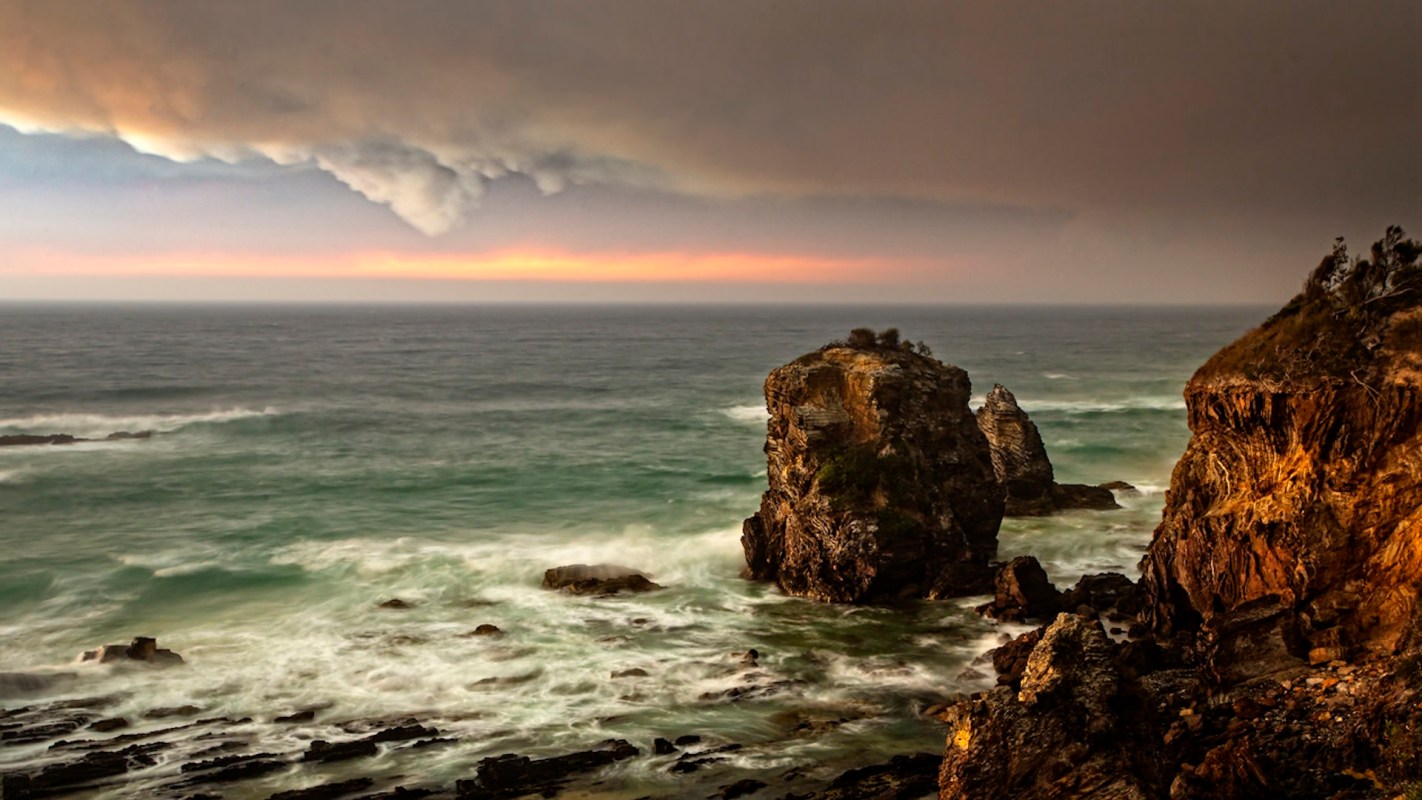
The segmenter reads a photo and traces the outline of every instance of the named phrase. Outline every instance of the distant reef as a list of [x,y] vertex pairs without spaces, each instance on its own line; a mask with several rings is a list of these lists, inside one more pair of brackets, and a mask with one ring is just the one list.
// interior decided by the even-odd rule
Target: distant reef
[[950,726],[940,778],[940,798],[1170,798],[1320,798],[1422,798],[1422,440],[1422,246],[1391,227],[1365,258],[1350,259],[1341,239],[1289,305],[1202,365],[1184,389],[1192,438],[1173,474],[1161,523],[1141,564],[1143,580],[1111,599],[1137,613],[1131,636],[1108,635],[1089,596],[1073,592],[1084,604],[991,654],[1000,686],[950,707],[940,715]]
[[86,442],[101,441],[114,441],[152,438],[154,432],[150,430],[135,432],[123,431],[112,433],[101,439],[92,439],[74,436],[70,434],[49,434],[45,435],[23,434],[0,435],[0,447],[15,446],[64,445]]

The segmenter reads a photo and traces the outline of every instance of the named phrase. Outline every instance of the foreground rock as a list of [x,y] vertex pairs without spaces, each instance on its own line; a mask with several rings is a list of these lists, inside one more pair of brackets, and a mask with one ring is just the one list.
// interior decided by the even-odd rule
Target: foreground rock
[[1003,621],[1019,621],[1027,618],[1042,619],[1055,615],[1062,607],[1062,593],[1057,590],[1036,558],[1031,556],[1019,556],[1000,567],[994,578],[994,598],[992,602],[978,608],[979,612]]
[[765,384],[769,420],[766,446],[769,485],[757,514],[744,522],[742,540],[750,578],[775,582],[788,593],[832,602],[868,602],[903,597],[942,597],[983,592],[990,578],[987,561],[995,554],[1003,500],[986,441],[968,407],[970,384],[967,374],[900,343],[896,331],[877,336],[860,329],[847,342],[831,344],[772,371]]
[[546,571],[542,580],[542,588],[580,595],[608,595],[623,592],[645,592],[664,588],[654,582],[644,573],[631,568],[609,564],[588,565],[579,564],[553,568]]
[[994,472],[1005,491],[1005,516],[1039,516],[1072,509],[1119,509],[1111,490],[1105,486],[1056,483],[1053,469],[1038,429],[1017,403],[1014,394],[997,383],[976,415],[976,419],[989,444]]
[[537,759],[511,754],[484,759],[479,762],[475,778],[456,782],[457,797],[483,800],[502,800],[536,794],[551,797],[577,776],[640,754],[638,748],[623,740],[608,740],[589,750],[551,758]]
[[1125,800],[1158,796],[1163,780],[1149,753],[1136,744],[1143,738],[1150,740],[1147,708],[1133,708],[1115,660],[1114,648],[1096,621],[1062,614],[1044,633],[1032,649],[1018,689],[1003,685],[972,701],[955,705],[943,718],[951,726],[939,781],[941,798],[1118,798]]

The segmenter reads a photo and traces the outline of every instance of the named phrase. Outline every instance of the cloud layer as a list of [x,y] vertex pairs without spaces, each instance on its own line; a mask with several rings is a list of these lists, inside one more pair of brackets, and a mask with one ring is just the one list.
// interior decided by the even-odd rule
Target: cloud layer
[[456,229],[478,205],[489,183],[514,174],[530,177],[545,193],[586,184],[647,188],[695,196],[873,196],[1003,206],[1100,216],[1103,226],[1138,217],[1200,219],[1250,213],[1300,220],[1360,220],[1417,213],[1422,167],[1414,139],[1422,126],[1422,73],[1416,54],[1422,12],[1411,2],[1256,2],[951,4],[939,2],[538,2],[216,2],[212,0],[8,0],[0,4],[0,121],[28,129],[106,133],[174,159],[265,157],[282,164],[314,164],[430,235]]

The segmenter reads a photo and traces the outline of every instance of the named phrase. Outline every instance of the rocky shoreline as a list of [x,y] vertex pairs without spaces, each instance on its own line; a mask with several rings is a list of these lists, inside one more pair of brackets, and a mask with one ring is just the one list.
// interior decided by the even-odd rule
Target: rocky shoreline
[[[1184,389],[1192,438],[1176,469],[1138,581],[1116,573],[1091,574],[1060,590],[1032,556],[995,562],[1002,516],[1110,509],[1105,496],[1130,487],[1057,484],[1038,431],[1006,388],[997,386],[975,414],[967,375],[892,332],[860,331],[774,370],[766,381],[768,490],[742,529],[748,576],[802,597],[849,604],[911,603],[985,594],[979,612],[1000,621],[1038,625],[983,655],[976,668],[995,674],[996,687],[943,700],[926,712],[945,726],[942,752],[899,755],[881,763],[744,768],[734,761],[757,743],[685,729],[638,741],[595,735],[561,751],[496,752],[460,765],[462,776],[441,781],[401,771],[403,754],[458,745],[465,735],[457,717],[424,712],[373,718],[342,718],[325,707],[300,707],[265,718],[214,714],[195,704],[118,716],[124,696],[84,697],[69,673],[0,675],[15,692],[64,697],[0,710],[0,743],[26,754],[1,776],[5,799],[104,794],[137,780],[155,798],[364,798],[670,797],[1036,799],[1162,800],[1278,798],[1388,800],[1422,795],[1422,397],[1422,247],[1392,228],[1364,260],[1335,249],[1289,305],[1203,365]],[[669,591],[633,567],[577,564],[547,570],[543,588],[598,604],[629,593]],[[700,695],[709,708],[795,691],[795,682],[761,669],[762,653],[749,649],[725,655],[739,684]],[[88,660],[112,669],[188,669],[181,657],[142,637],[90,651]],[[778,719],[788,738],[852,724],[851,712]],[[667,776],[657,792],[639,794],[634,774]],[[406,613],[416,604],[391,597],[378,613]],[[508,632],[486,623],[464,635],[498,639]],[[608,675],[609,682],[652,677],[631,667]]]

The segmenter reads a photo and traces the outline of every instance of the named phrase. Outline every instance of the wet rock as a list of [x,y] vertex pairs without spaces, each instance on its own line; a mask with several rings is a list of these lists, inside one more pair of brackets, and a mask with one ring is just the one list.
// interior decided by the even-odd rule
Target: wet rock
[[1060,595],[1035,557],[1031,556],[1019,556],[999,568],[994,578],[994,601],[978,608],[979,612],[1003,621],[1017,621],[1028,618],[1042,619],[1056,614],[1061,608]]
[[1155,740],[1142,709],[1135,707],[1114,659],[1114,648],[1098,622],[1063,613],[1048,627],[1032,650],[1018,690],[1002,686],[950,709],[943,715],[951,730],[939,777],[940,797],[991,800],[1011,798],[1145,798],[1157,796],[1161,781],[1158,766],[1141,743]]
[[1029,658],[1033,649],[1040,640],[1044,630],[1039,628],[1020,635],[1007,643],[989,652],[994,669],[999,676],[997,683],[1014,687],[1019,686]]
[[887,763],[851,769],[836,778],[822,791],[809,795],[808,800],[861,800],[869,798],[918,798],[931,795],[937,785],[938,771],[942,758],[932,753],[893,756]]
[[390,598],[378,604],[379,608],[391,610],[408,610],[414,607],[414,604],[399,598]]
[[129,440],[137,440],[148,439],[152,437],[155,431],[150,430],[144,430],[136,432],[121,431],[108,434],[104,439],[108,441]]
[[772,371],[764,384],[770,418],[765,446],[770,484],[757,514],[744,521],[742,539],[750,578],[775,582],[787,593],[830,602],[874,602],[906,597],[943,597],[977,593],[991,578],[987,563],[995,553],[1004,493],[994,475],[988,446],[968,405],[971,389],[967,373],[899,344],[895,335],[881,341],[871,334],[827,346]]
[[77,760],[55,764],[28,771],[9,771],[0,777],[0,796],[10,800],[22,800],[73,791],[79,787],[91,785],[103,779],[125,774],[131,769],[152,766],[156,762],[149,756],[139,751],[103,751],[86,754]]
[[683,774],[699,771],[702,767],[721,763],[726,760],[723,754],[740,750],[743,746],[739,744],[733,743],[699,751],[683,753],[667,770],[672,773]]
[[1141,607],[1139,586],[1121,573],[1100,573],[1082,577],[1075,586],[1065,592],[1062,597],[1062,608],[1072,608],[1086,606],[1102,613],[1114,610],[1127,614],[1136,614]]
[[717,797],[723,800],[730,800],[754,794],[767,786],[764,782],[753,779],[743,779],[722,787]]
[[586,565],[576,564],[549,569],[545,572],[542,582],[542,588],[580,595],[609,595],[621,592],[645,592],[664,588],[650,580],[646,574],[631,568],[609,564]]
[[202,709],[194,705],[181,705],[183,706],[163,707],[153,708],[144,714],[144,719],[160,719],[178,716],[194,716],[201,713]]
[[639,755],[639,749],[623,740],[607,740],[594,748],[576,753],[537,760],[514,754],[508,754],[480,760],[474,778],[456,781],[456,795],[461,798],[479,798],[483,800],[497,800],[520,797],[534,793],[552,796],[578,775]]
[[477,637],[502,637],[505,631],[494,625],[485,623],[478,626],[467,635]]
[[698,735],[683,735],[675,739],[673,743],[678,747],[685,747],[699,743],[702,741],[702,737]]
[[121,717],[114,717],[97,720],[89,724],[88,728],[97,732],[110,732],[129,727],[130,723],[125,719]]
[[317,739],[310,742],[307,750],[302,757],[302,761],[328,763],[375,755],[378,750],[376,742],[365,739],[333,743],[326,740]]
[[732,702],[739,702],[745,700],[761,699],[772,696],[782,694],[805,685],[805,681],[798,679],[783,679],[765,683],[753,684],[733,687],[719,691],[711,691],[702,693],[698,698],[704,701],[715,700],[728,700]]
[[657,755],[666,755],[677,752],[678,748],[670,741],[664,738],[658,737],[653,741],[653,752]]
[[361,791],[368,789],[374,785],[374,779],[362,777],[337,782],[329,783],[303,789],[283,791],[270,795],[268,800],[334,800]]
[[639,668],[631,668],[625,670],[615,671],[609,674],[612,679],[617,679],[648,677],[649,673],[645,669]]
[[31,434],[15,434],[13,435],[0,435],[0,447],[7,446],[61,445],[71,444],[88,440],[79,438],[66,434],[35,435]]
[[183,657],[170,650],[158,648],[155,638],[149,637],[135,637],[129,645],[111,644],[81,653],[79,660],[83,662],[96,661],[100,663],[125,663],[138,662],[156,666],[170,666],[184,663]]
[[184,764],[181,771],[185,773],[193,773],[191,777],[175,785],[175,789],[219,783],[229,783],[252,779],[288,768],[290,764],[271,753],[260,753],[247,756],[222,757],[197,764]]
[[314,720],[317,713],[315,709],[306,709],[287,715],[278,716],[273,719],[273,723],[285,724],[310,722]]
[[1052,500],[1057,510],[1115,510],[1121,507],[1110,490],[1097,486],[1078,484],[1055,484],[1052,489]]
[[1140,496],[1141,492],[1134,486],[1128,482],[1116,480],[1105,483],[1099,485],[1099,488],[1110,491],[1121,496],[1132,497]]

